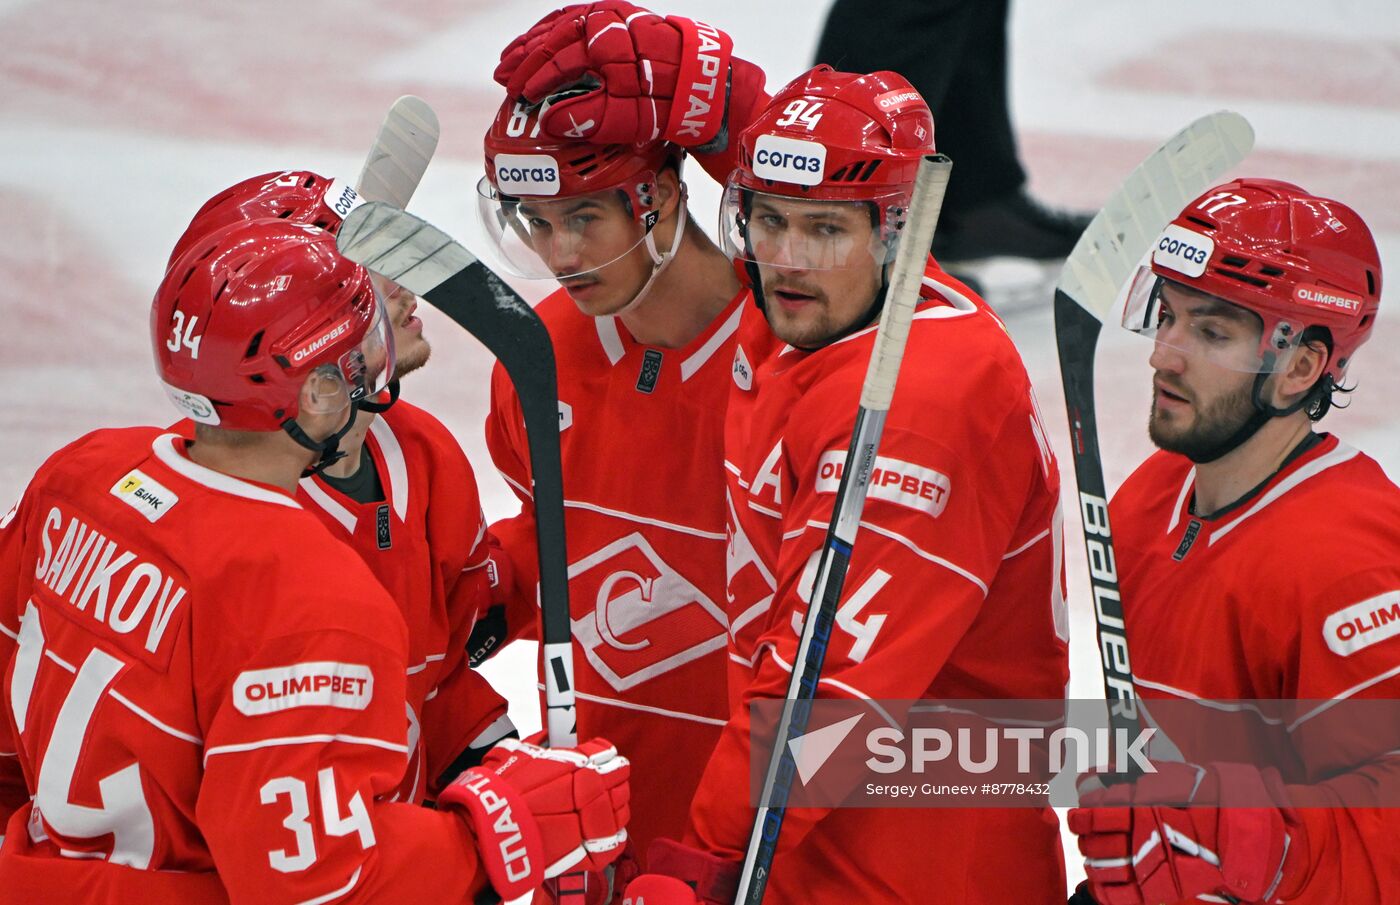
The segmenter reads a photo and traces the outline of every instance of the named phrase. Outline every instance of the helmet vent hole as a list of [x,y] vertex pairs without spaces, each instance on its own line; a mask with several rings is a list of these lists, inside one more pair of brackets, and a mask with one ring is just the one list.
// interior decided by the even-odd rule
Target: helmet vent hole
[[1360,329],[1365,330],[1370,324],[1373,317],[1370,313],[1361,318],[1359,325]]
[[308,189],[313,186],[315,180],[313,176],[308,175],[303,181],[303,187]]
[[293,212],[291,209],[288,209],[278,214],[278,218],[283,219],[290,218]]
[[221,298],[228,286],[228,281],[226,278],[220,285],[214,294],[213,298],[217,300]]
[[1263,275],[1269,277],[1280,277],[1284,275],[1285,271],[1279,268],[1266,265],[1260,265],[1259,272]]
[[1368,295],[1376,295],[1376,280],[1374,272],[1368,269],[1366,273],[1368,291]]
[[250,383],[259,384],[265,384],[266,380],[264,376],[260,374],[253,374],[249,376]]
[[872,177],[879,167],[881,163],[881,161],[877,159],[871,161],[866,167],[864,172],[859,177],[861,182],[867,181]]
[[1193,216],[1187,216],[1186,219],[1190,222],[1194,223],[1206,229],[1213,230],[1216,228],[1215,224],[1200,218]]
[[1248,259],[1234,256],[1223,256],[1221,262],[1227,266],[1242,269],[1248,266],[1249,262]]
[[1268,288],[1270,283],[1260,278],[1240,273],[1223,270],[1218,270],[1219,275],[1239,281],[1243,283],[1261,288]]
[[265,335],[265,331],[259,331],[252,337],[245,353],[245,359],[255,356]]

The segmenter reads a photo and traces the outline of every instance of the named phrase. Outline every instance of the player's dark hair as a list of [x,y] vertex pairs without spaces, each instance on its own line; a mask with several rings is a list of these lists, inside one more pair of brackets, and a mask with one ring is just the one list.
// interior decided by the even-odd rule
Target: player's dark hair
[[[1316,422],[1322,419],[1333,407],[1342,408],[1347,407],[1343,397],[1353,391],[1356,387],[1337,385],[1330,374],[1324,373],[1308,392],[1303,401],[1302,407],[1310,421]],[[1325,348],[1326,356],[1329,361],[1334,349],[1333,339],[1330,329],[1324,326],[1313,325],[1306,328],[1300,338],[1300,345],[1320,344]]]

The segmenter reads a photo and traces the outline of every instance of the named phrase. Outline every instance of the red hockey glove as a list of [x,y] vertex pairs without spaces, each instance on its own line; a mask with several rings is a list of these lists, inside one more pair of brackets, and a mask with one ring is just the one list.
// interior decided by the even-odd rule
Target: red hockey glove
[[720,149],[750,121],[753,109],[765,100],[763,71],[753,64],[732,56],[732,40],[727,34],[711,26],[678,16],[663,17],[621,0],[603,1],[569,7],[551,14],[506,48],[494,77],[513,96],[535,104],[564,91],[563,98],[553,100],[540,118],[544,132],[557,139],[582,139],[601,144],[635,144],[666,139],[688,148]]
[[728,905],[734,901],[740,877],[741,864],[664,838],[653,840],[648,852],[647,866],[650,873],[641,875],[627,887],[624,905]]
[[[1081,807],[1069,811],[1069,829],[1078,835],[1090,889],[1100,905],[1155,905],[1208,895],[1229,896],[1239,902],[1279,902],[1278,891],[1283,888],[1289,850],[1299,842],[1290,833],[1290,813],[1275,807],[1231,807],[1232,802],[1262,803],[1282,800],[1282,786],[1276,774],[1241,764],[1214,764],[1204,767],[1178,763],[1162,763],[1156,772],[1136,781],[1081,795]],[[1201,802],[1222,805],[1218,808],[1169,806]],[[1306,859],[1294,857],[1295,865]]]
[[[630,841],[620,856],[604,870],[587,872],[584,890],[583,905],[620,905],[624,900],[624,892],[630,883],[641,874],[640,866],[635,857]],[[567,876],[546,882],[544,886],[545,900],[553,902],[561,901],[560,887],[577,888],[579,881],[578,877]],[[572,902],[578,899],[568,899]]]
[[468,769],[439,795],[438,806],[459,808],[475,834],[482,862],[494,891],[505,900],[516,898],[539,886],[545,880],[570,871],[600,870],[622,853],[627,837],[625,828],[629,815],[629,764],[606,739],[593,739],[573,749],[550,750],[539,746],[543,733],[524,741],[505,739],[488,753],[481,766]]
[[502,605],[509,602],[514,591],[514,567],[510,557],[496,537],[487,537],[487,560],[486,564],[490,603],[494,605]]

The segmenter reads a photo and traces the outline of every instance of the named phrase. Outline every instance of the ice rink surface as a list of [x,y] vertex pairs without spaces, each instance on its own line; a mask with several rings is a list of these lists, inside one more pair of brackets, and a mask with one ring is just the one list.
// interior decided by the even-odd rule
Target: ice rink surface
[[[149,304],[173,241],[208,196],[242,178],[275,169],[304,168],[353,179],[385,109],[399,94],[418,93],[436,108],[444,128],[441,147],[412,208],[478,248],[473,195],[481,170],[480,140],[502,95],[489,76],[504,43],[556,5],[552,2],[310,0],[216,5],[175,0],[0,0],[0,378],[16,392],[0,410],[0,495],[6,506],[49,452],[96,427],[170,422],[177,418],[152,376],[147,323]],[[1033,191],[1048,201],[1094,210],[1144,154],[1196,116],[1224,107],[1244,113],[1256,127],[1257,149],[1236,172],[1290,180],[1353,205],[1376,231],[1385,265],[1400,267],[1400,7],[1391,0],[1126,3],[1109,0],[1022,0],[1011,15],[1014,114]],[[510,514],[516,502],[486,456],[482,434],[491,361],[479,345],[430,310],[423,317],[435,351],[431,365],[406,382],[404,394],[452,427],[477,469],[488,517]],[[662,10],[704,19],[732,33],[737,52],[765,66],[772,90],[807,68],[828,3],[677,0]],[[1331,413],[1323,424],[1400,476],[1400,313],[1384,302],[1376,331],[1349,374],[1359,388],[1349,410]],[[1147,342],[1110,328],[1099,357],[1100,419],[1108,485],[1116,486],[1150,450],[1144,426],[1151,385]],[[1011,270],[993,286],[1015,300],[1006,315],[1038,389],[1069,491],[1073,483],[1051,325],[1048,285],[1027,289],[1029,274]],[[1066,518],[1076,698],[1102,695],[1077,522]],[[532,654],[519,649],[493,661],[490,674],[509,692],[521,727],[535,723]],[[703,223],[713,223],[719,190],[696,166],[689,173],[693,212]],[[629,468],[666,451],[639,448],[636,461],[598,462],[600,468]],[[540,298],[548,285],[520,283],[526,298]]]

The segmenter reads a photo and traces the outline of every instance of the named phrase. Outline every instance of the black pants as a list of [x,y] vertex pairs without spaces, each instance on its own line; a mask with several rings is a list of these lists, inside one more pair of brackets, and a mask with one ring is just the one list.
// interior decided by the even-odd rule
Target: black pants
[[955,161],[954,172],[945,201],[945,212],[963,210],[1019,189],[1025,181],[1011,126],[1007,88],[1007,23],[1010,0],[836,0],[819,41],[815,62],[831,64],[836,70],[861,73],[890,69],[904,76],[925,98],[934,114],[936,147]]

